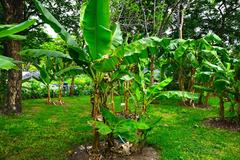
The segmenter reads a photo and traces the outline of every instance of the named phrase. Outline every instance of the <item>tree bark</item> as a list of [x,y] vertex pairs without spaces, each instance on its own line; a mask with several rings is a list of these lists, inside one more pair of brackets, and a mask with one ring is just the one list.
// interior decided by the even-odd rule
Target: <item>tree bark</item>
[[181,91],[185,91],[185,87],[184,84],[185,86],[185,81],[184,76],[183,67],[180,67],[179,71],[178,75],[179,73],[178,77],[179,89]]
[[[18,70],[9,70],[8,72],[7,91],[7,95],[3,112],[7,114],[20,113],[22,109],[21,99],[22,99],[21,95],[22,79],[22,67],[20,63],[18,66]],[[4,11],[5,16],[4,14],[5,23],[8,24],[18,23],[22,22],[24,13],[24,0],[0,0],[1,3]],[[4,42],[4,55],[11,57],[16,60],[21,61],[21,57],[18,53],[21,49],[21,43],[18,41],[10,40]]]
[[198,105],[203,105],[203,92],[200,92],[199,95],[198,101]]
[[124,83],[124,115],[127,116],[128,116],[129,112],[129,90],[128,92],[129,86],[129,82],[127,81],[125,82]]
[[75,76],[73,76],[71,80],[71,83],[69,96],[73,96],[74,94],[74,86],[75,82],[74,84],[75,78]]
[[182,39],[183,37],[183,31],[184,17],[184,8],[182,3],[180,3],[179,6],[179,38]]
[[219,115],[221,120],[224,120],[225,116],[224,115],[224,101],[223,97],[219,97],[220,101],[220,108]]
[[[98,82],[95,82],[94,87],[94,91],[93,96],[91,96],[92,112],[92,116],[94,120],[98,120],[98,117],[100,113],[101,99],[101,95],[99,86]],[[95,125],[93,128],[93,133],[94,137],[93,142],[93,153],[98,153],[100,148],[100,136],[98,131]]]
[[47,97],[47,104],[50,104],[51,102],[51,97],[50,88],[50,84],[48,84],[47,87],[48,94]]
[[62,95],[63,90],[64,78],[62,78],[60,79],[59,88],[59,95],[58,100],[61,106],[63,103],[62,97],[63,93]]

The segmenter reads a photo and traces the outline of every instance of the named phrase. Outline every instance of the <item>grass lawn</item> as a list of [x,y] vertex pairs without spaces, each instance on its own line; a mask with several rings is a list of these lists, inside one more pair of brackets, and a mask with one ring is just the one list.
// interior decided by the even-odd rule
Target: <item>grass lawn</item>
[[[90,142],[92,137],[90,128],[87,123],[91,118],[90,116],[89,97],[84,97],[64,98],[66,106],[52,106],[46,105],[44,99],[32,100],[27,100],[23,102],[23,115],[7,117],[5,116],[0,116],[0,160],[4,159],[11,160],[43,160],[47,159],[56,160],[66,159],[68,152],[80,144]],[[208,117],[217,117],[218,111],[215,106],[211,110],[195,109],[177,106],[173,101],[169,101],[153,106],[151,109],[154,114],[161,116],[160,127],[155,128],[148,138],[148,143],[155,146],[161,152],[161,159],[195,159],[201,159],[205,160],[210,159],[240,160],[240,133],[207,127],[202,124],[202,120]],[[120,98],[116,98],[116,105],[120,105]],[[211,103],[216,105],[216,100],[212,100]]]

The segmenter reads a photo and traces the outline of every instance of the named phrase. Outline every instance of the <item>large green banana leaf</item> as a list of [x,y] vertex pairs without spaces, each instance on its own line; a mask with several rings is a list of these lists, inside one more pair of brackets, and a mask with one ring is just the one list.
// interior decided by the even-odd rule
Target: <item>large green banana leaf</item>
[[81,21],[83,31],[83,35],[86,42],[90,50],[90,56],[92,60],[100,59],[103,55],[108,54],[109,50],[110,51],[112,43],[112,32],[110,29],[110,0],[89,0],[87,4],[88,5],[84,5],[84,10],[83,8],[81,12],[85,14],[81,17],[83,18]]
[[126,45],[121,49],[117,49],[116,52],[118,52],[117,55],[122,55],[123,53],[123,64],[127,65],[128,64],[137,63],[139,60],[139,58],[147,58],[148,56],[144,50],[145,50],[149,47],[155,47],[159,46],[163,43],[163,39],[159,39],[158,37],[147,37],[149,38],[144,38],[133,42],[127,45]]
[[[7,38],[17,40],[21,40],[25,38],[24,36],[17,35],[13,35],[26,29],[35,23],[35,20],[29,20],[27,21],[26,21],[17,25],[0,25],[0,39]],[[15,63],[14,59],[0,55],[0,69],[8,70],[9,69],[15,69],[18,67],[13,63]]]
[[112,45],[113,49],[118,47],[122,45],[123,43],[122,31],[121,30],[120,25],[119,23],[115,23],[111,26],[112,34],[113,32],[112,39]]
[[0,32],[0,39],[5,37],[10,36],[14,34],[22,31],[33,25],[35,22],[35,20],[30,20],[26,21],[11,27],[3,30],[1,31]]
[[62,39],[66,41],[69,46],[75,46],[75,47],[79,45],[77,43],[66,30],[56,19],[41,3],[37,0],[33,0],[35,4],[35,5],[41,14],[41,18],[54,29],[54,31],[60,35]]
[[28,50],[24,50],[20,52],[20,55],[34,58],[38,58],[44,56],[58,58],[63,58],[70,59],[72,58],[68,55],[58,51],[47,50],[43,49],[26,49]]
[[15,68],[16,70],[17,67],[14,63],[14,59],[0,55],[0,69],[8,70],[11,69]]
[[60,35],[63,40],[67,42],[70,51],[69,52],[69,53],[74,60],[78,65],[86,64],[90,61],[89,60],[87,53],[82,50],[77,43],[66,30],[56,19],[38,0],[33,0],[37,8],[41,14],[41,19],[42,17],[43,21],[50,25],[54,31]]

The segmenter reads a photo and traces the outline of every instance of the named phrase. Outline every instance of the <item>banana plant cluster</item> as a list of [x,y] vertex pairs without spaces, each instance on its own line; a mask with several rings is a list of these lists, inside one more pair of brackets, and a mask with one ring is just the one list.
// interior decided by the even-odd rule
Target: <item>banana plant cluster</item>
[[73,72],[78,70],[79,72],[79,67],[73,66],[68,67],[70,66],[68,65],[72,64],[72,60],[70,56],[59,51],[55,51],[44,49],[27,49],[29,50],[24,50],[19,53],[28,61],[32,62],[32,65],[36,67],[38,70],[40,74],[39,78],[35,77],[34,78],[39,81],[45,85],[48,92],[47,99],[47,103],[49,104],[53,103],[51,101],[51,94],[50,85],[52,81],[59,81],[59,103],[61,104],[63,103],[62,98],[62,91],[64,80],[65,77]]
[[212,36],[208,36],[207,38],[208,42],[212,44],[212,49],[210,50],[204,50],[205,57],[206,57],[203,62],[203,65],[198,69],[197,74],[197,78],[200,84],[201,85],[195,85],[195,88],[207,93],[207,95],[212,92],[216,94],[219,98],[219,115],[220,119],[224,120],[225,116],[224,111],[224,104],[226,101],[230,101],[233,109],[236,105],[238,108],[238,113],[237,111],[239,117],[239,99],[240,91],[239,93],[240,84],[238,76],[239,64],[239,60],[235,58],[229,56],[230,52],[226,49],[223,47],[216,46],[216,42],[221,43],[221,39]]
[[[227,57],[227,53],[225,49],[221,47],[222,43],[221,39],[216,35],[212,33],[210,33],[205,36],[199,39],[188,39],[186,40],[182,39],[172,40],[170,45],[168,48],[169,51],[161,58],[166,59],[166,61],[161,60],[165,63],[162,65],[163,69],[166,68],[170,70],[172,69],[167,68],[171,63],[173,68],[175,68],[175,72],[178,86],[180,91],[187,91],[193,93],[195,92],[194,86],[196,82],[196,78],[197,72],[204,64],[210,62],[217,65],[221,65],[221,60],[219,54],[222,53],[222,58],[223,56]],[[183,102],[187,105],[193,106],[195,105],[192,99],[185,100],[186,96]],[[186,89],[186,84],[188,85]]]
[[[87,46],[84,48],[76,42],[64,28],[40,2],[36,0],[33,1],[41,14],[41,18],[47,23],[60,35],[62,39],[66,41],[69,51],[69,53],[72,58],[79,66],[83,67],[83,71],[91,77],[94,85],[94,92],[91,98],[92,108],[92,115],[95,121],[101,119],[100,107],[107,107],[105,104],[107,96],[103,86],[114,79],[113,77],[117,74],[118,69],[120,69],[122,65],[126,65],[138,62],[140,58],[143,58],[147,56],[142,51],[149,47],[154,47],[161,43],[163,40],[156,37],[150,37],[141,39],[136,41],[129,44],[124,44],[122,35],[119,23],[111,23],[110,18],[110,0],[105,0],[101,1],[95,0],[90,0],[82,6],[81,11],[81,18],[80,22],[84,40]],[[99,147],[99,134],[95,126],[94,132],[95,136],[93,144],[94,150],[98,151]],[[117,78],[121,78],[118,75]]]

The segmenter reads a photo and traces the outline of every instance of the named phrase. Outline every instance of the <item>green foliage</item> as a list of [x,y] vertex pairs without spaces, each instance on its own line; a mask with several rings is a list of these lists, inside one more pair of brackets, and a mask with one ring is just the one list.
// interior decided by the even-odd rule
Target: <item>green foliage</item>
[[31,26],[35,23],[35,20],[29,20],[27,21],[26,21],[22,23],[16,25],[6,29],[6,27],[4,30],[0,30],[0,38],[2,38],[13,35],[26,29]]
[[13,68],[17,69],[17,67],[15,63],[16,61],[14,59],[4,56],[0,55],[0,69],[9,70],[9,69],[13,69]]
[[43,85],[42,86],[41,82],[37,81],[33,79],[33,80],[28,81],[23,83],[22,86],[22,98],[25,99],[30,99],[43,98],[47,96],[47,91]]
[[[16,25],[1,25],[0,28],[0,40],[2,40],[4,38],[12,39],[16,40],[20,40],[24,39],[24,37],[19,35],[13,35],[24,30],[31,26],[35,23],[35,20],[29,20]],[[18,67],[13,63],[16,63],[16,61],[14,61],[14,59],[0,55],[0,69],[8,70],[9,69],[15,69]]]
[[83,18],[81,21],[83,31],[83,35],[86,42],[89,48],[90,52],[90,56],[92,60],[95,60],[100,58],[108,52],[110,51],[112,38],[112,32],[110,29],[110,0],[97,1],[95,0],[89,0],[85,8]]
[[[138,143],[146,139],[146,135],[158,124],[161,119],[160,117],[154,119],[152,116],[149,120],[150,115],[145,115],[138,121],[130,119],[126,119],[122,117],[117,117],[113,114],[107,109],[105,108],[101,108],[101,111],[105,121],[105,123],[97,121],[96,122],[92,122],[93,124],[91,125],[96,125],[100,134],[105,135],[112,133],[117,137],[119,135],[124,136],[125,139],[131,142]],[[140,134],[139,136],[139,132],[143,132],[144,135]]]

